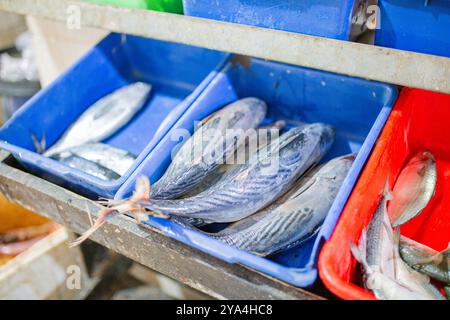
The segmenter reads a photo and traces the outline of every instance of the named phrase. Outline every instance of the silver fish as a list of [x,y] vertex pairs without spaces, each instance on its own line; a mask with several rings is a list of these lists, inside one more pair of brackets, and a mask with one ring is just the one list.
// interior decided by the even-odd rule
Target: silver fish
[[334,159],[322,166],[311,171],[300,178],[290,191],[270,206],[250,216],[231,225],[218,233],[204,233],[209,236],[233,246],[253,253],[260,256],[266,256],[289,248],[305,241],[317,233],[332,205],[339,190],[353,163],[355,156],[350,155]]
[[[273,138],[277,138],[279,136],[279,132],[285,125],[284,121],[280,120],[269,125],[258,128],[258,134],[250,136],[235,152],[234,158],[237,163],[220,165],[220,166],[209,174],[193,189],[184,194],[182,198],[188,198],[196,195],[206,190],[220,181],[224,174],[240,164],[245,164],[253,154],[257,152],[257,150],[266,146],[270,143]],[[239,163],[238,159],[244,159],[244,163]],[[252,145],[257,147],[255,148],[251,147]]]
[[[246,130],[257,128],[266,115],[267,107],[263,101],[255,98],[246,98],[237,101],[223,108],[207,118],[201,126],[179,149],[165,173],[151,188],[151,195],[152,199],[174,199],[179,197],[196,187],[205,177],[228,159],[245,139],[246,135]],[[232,135],[226,134],[233,131]]]
[[388,211],[394,228],[407,222],[418,215],[427,205],[435,192],[437,178],[435,157],[430,152],[425,151],[419,153],[411,159],[401,171],[393,189],[393,201],[389,202]]
[[290,189],[297,179],[311,167],[319,162],[329,149],[334,139],[335,133],[333,127],[320,123],[317,123],[291,129],[282,135],[265,148],[259,149],[246,164],[239,166],[228,172],[224,176],[217,184],[194,197],[176,200],[157,200],[139,201],[139,205],[158,214],[183,216],[202,220],[206,223],[223,222],[233,222],[244,218],[256,212],[271,203]]
[[125,150],[101,143],[90,143],[75,147],[74,147],[53,156],[54,159],[64,162],[64,158],[74,155],[98,164],[108,169],[113,171],[122,177],[133,164],[136,158],[136,157]]
[[137,112],[143,107],[146,100],[151,89],[150,85],[141,82],[137,82],[121,88],[106,96],[99,100],[82,113],[80,117],[68,128],[60,139],[49,149],[43,155],[49,157],[68,149],[88,143],[99,142],[109,137],[115,133],[130,121]]
[[120,177],[118,174],[96,163],[72,154],[69,156],[62,159],[61,158],[61,162],[72,168],[74,168],[84,172],[88,174],[106,181],[111,181],[119,179]]
[[359,248],[351,243],[351,249],[354,256],[362,265],[364,269],[364,280],[366,287],[372,291],[378,299],[387,300],[431,300],[444,298],[437,288],[430,283],[430,278],[412,269],[400,258],[399,247],[399,234],[393,231],[387,211],[386,203],[393,197],[388,191],[387,182],[385,190],[367,230],[363,230]]
[[410,267],[439,281],[450,285],[450,248],[443,251],[439,252],[431,248],[406,237],[400,237],[400,253],[402,258]]

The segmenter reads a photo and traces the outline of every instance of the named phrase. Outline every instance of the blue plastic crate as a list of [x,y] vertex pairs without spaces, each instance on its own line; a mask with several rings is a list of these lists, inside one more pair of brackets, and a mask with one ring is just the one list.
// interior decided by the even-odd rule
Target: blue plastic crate
[[[49,180],[82,194],[93,196],[114,197],[117,191],[182,115],[189,115],[193,110],[202,109],[202,104],[207,104],[210,109],[214,109],[214,98],[198,99],[202,92],[229,58],[228,54],[196,47],[125,35],[111,34],[90,51],[76,64],[50,86],[36,95],[13,116],[0,130],[0,147],[10,152],[30,171]],[[114,90],[134,81],[142,81],[152,84],[152,90],[145,106],[125,127],[104,142],[126,150],[138,156],[132,167],[117,181],[104,181],[36,153],[31,137],[32,132],[39,138],[45,136],[48,145],[52,145],[77,118],[82,112],[96,101]]]
[[357,1],[351,0],[277,0],[267,0],[263,1],[253,0],[217,0],[213,1],[205,0],[183,0],[185,15],[200,17],[242,24],[281,30],[317,36],[346,40],[350,38],[351,24],[351,20],[354,4]]
[[[299,122],[315,122],[320,121],[334,125],[337,130],[337,138],[331,150],[323,161],[345,154],[359,151],[357,158],[336,199],[318,236],[303,245],[268,259],[262,258],[229,246],[195,231],[189,230],[168,220],[151,217],[147,223],[151,226],[161,230],[169,236],[230,263],[240,263],[297,286],[305,287],[311,285],[317,277],[316,262],[321,243],[330,236],[342,210],[364,164],[389,114],[397,96],[396,88],[389,85],[289,65],[252,59],[242,64],[235,62],[227,64],[222,71],[203,92],[199,99],[208,99],[212,97],[223,101],[224,106],[229,100],[251,96],[255,96],[267,102],[269,107],[267,120],[284,119],[290,124],[294,125]],[[168,154],[167,149],[172,149],[177,142],[170,134],[163,138],[150,156],[142,162],[139,168],[117,194],[119,198],[129,196],[133,190],[135,181],[139,174],[146,173],[152,182],[156,182],[165,170],[170,161],[170,156],[163,158],[157,155]],[[181,119],[173,128],[186,128],[192,131],[192,120],[201,120],[201,116],[189,119]]]
[[380,29],[376,30],[375,39],[375,44],[381,46],[405,50],[438,55],[450,57],[450,0],[379,0],[378,4],[380,7]]

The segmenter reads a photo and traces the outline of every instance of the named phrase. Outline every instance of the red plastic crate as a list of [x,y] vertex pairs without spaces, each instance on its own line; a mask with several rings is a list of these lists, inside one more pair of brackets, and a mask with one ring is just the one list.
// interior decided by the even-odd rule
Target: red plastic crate
[[438,179],[435,194],[428,205],[420,215],[401,227],[402,234],[439,251],[446,248],[450,240],[450,95],[436,93],[414,89],[404,89],[401,94],[369,159],[330,239],[325,245],[319,259],[319,270],[320,276],[327,288],[337,296],[344,299],[375,299],[374,295],[362,287],[359,267],[350,250],[350,242],[358,243],[363,229],[367,227],[381,197],[386,180],[389,179],[389,185],[391,189],[403,166],[416,153],[422,150],[430,150],[436,157]]

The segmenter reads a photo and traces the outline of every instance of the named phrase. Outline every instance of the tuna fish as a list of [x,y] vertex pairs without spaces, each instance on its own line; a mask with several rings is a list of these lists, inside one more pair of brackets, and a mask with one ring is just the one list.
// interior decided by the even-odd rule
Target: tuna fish
[[[271,140],[279,137],[279,132],[285,125],[285,121],[276,121],[275,123],[258,128],[257,135],[250,136],[236,151],[234,156],[235,162],[221,165],[205,177],[195,188],[183,195],[183,198],[188,198],[196,195],[206,190],[214,185],[219,181],[220,181],[224,174],[237,166],[247,163],[249,159],[257,150],[266,146],[271,142]],[[240,159],[244,159],[242,163]]]
[[[110,216],[117,213],[133,213],[138,223],[145,217],[149,215],[158,216],[166,218],[170,215],[199,219],[205,222],[233,222],[244,218],[258,211],[274,201],[288,191],[299,177],[310,168],[317,164],[331,146],[334,140],[335,132],[332,127],[319,123],[294,128],[283,134],[265,148],[259,149],[257,153],[253,155],[245,165],[239,166],[224,175],[220,182],[203,192],[191,198],[175,200],[155,200],[150,198],[150,185],[147,177],[139,177],[133,196],[129,199],[121,201],[110,200],[104,203],[109,206],[101,211],[92,227],[70,245],[74,246],[80,244],[105,223],[106,219]],[[149,214],[145,209],[153,210]]]
[[389,203],[388,210],[394,228],[395,227],[402,225],[418,215],[426,206],[435,192],[437,178],[436,169],[436,164],[434,156],[429,151],[425,151],[419,153],[410,160],[402,170],[395,184],[393,191],[393,198],[396,200]]
[[60,139],[49,149],[44,154],[44,156],[50,157],[65,150],[88,143],[100,142],[106,139],[115,133],[130,121],[133,117],[144,105],[151,89],[150,85],[141,82],[137,82],[121,88],[106,96],[99,100],[82,113],[80,117],[68,128]]
[[335,132],[332,127],[320,123],[316,123],[292,129],[282,135],[265,148],[259,149],[257,153],[252,156],[247,163],[236,167],[226,173],[217,184],[201,193],[190,198],[175,200],[154,200],[142,201],[137,204],[150,211],[165,215],[173,215],[203,220],[205,223],[224,222],[233,222],[244,218],[267,206],[290,189],[295,181],[310,168],[319,162],[329,149],[334,139]]
[[[316,234],[325,219],[346,176],[351,167],[355,157],[354,154],[334,159],[322,166],[311,170],[297,181],[291,190],[273,204],[255,214],[237,222],[217,233],[204,233],[209,236],[233,246],[261,256],[266,256],[300,244]],[[180,223],[180,218],[174,217],[176,221]],[[185,222],[181,220],[182,224],[186,226]]]
[[51,157],[63,163],[65,158],[71,157],[72,155],[86,159],[112,171],[121,176],[123,176],[133,164],[136,158],[127,151],[106,144],[98,143],[90,143],[75,147],[74,147],[57,154]]
[[70,167],[84,172],[90,175],[106,181],[111,181],[119,179],[121,177],[117,173],[102,166],[96,163],[72,154],[72,155],[61,159],[60,161],[66,165]]
[[423,275],[409,267],[400,257],[399,248],[399,234],[393,230],[387,211],[387,201],[392,199],[392,195],[388,192],[387,183],[386,184],[385,190],[367,230],[363,230],[359,248],[351,243],[351,249],[354,256],[362,265],[364,270],[364,280],[366,287],[372,291],[378,299],[387,300],[431,300],[444,298],[437,288],[432,285],[428,276]]
[[171,163],[163,176],[152,186],[151,193],[152,199],[175,199],[185,194],[197,186],[212,172],[227,160],[243,142],[247,135],[247,129],[256,129],[266,115],[267,107],[263,101],[255,98],[246,98],[237,101],[227,106],[205,119],[200,127],[196,131],[181,147],[174,157]]

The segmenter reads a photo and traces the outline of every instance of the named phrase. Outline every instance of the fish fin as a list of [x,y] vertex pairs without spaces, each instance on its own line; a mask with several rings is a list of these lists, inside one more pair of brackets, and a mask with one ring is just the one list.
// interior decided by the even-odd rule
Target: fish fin
[[92,216],[92,215],[89,209],[87,209],[88,218],[89,218],[90,227],[92,228],[94,226],[94,222]]
[[249,171],[247,170],[245,170],[243,171],[236,176],[233,180],[236,181],[242,181],[246,179],[249,174]]
[[[388,235],[392,237],[392,239],[390,239],[394,244],[392,249],[393,251],[394,276],[395,281],[400,281],[398,273],[399,267],[398,263],[402,263],[401,261],[399,249],[400,237],[400,229],[398,228],[394,229],[393,230],[391,226],[386,226],[387,222],[383,223],[387,231]],[[392,233],[388,231],[392,229]]]
[[106,203],[107,207],[100,210],[98,217],[90,228],[74,241],[70,243],[69,247],[73,247],[78,245],[85,241],[88,238],[104,224],[109,217],[114,215],[118,213],[123,214],[121,213],[132,212],[134,215],[136,211],[142,210],[142,208],[137,205],[136,201],[127,200],[119,201],[109,200],[111,201],[103,201]]
[[444,286],[444,291],[446,295],[447,300],[450,300],[450,285],[446,286]]
[[450,255],[450,242],[448,246],[448,247],[442,251],[435,254],[430,257],[422,258],[424,259],[419,259],[415,261],[415,265],[419,266],[422,265],[429,264],[433,264],[437,266],[444,262],[445,263],[446,263],[445,256]]

